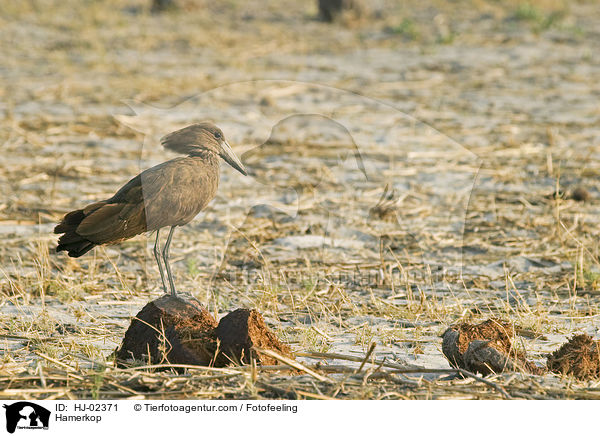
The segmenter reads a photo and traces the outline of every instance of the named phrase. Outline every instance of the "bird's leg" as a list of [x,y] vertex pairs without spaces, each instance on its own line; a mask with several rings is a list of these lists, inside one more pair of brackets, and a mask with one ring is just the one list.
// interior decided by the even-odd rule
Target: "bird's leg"
[[165,277],[164,273],[160,259],[159,236],[159,233],[160,229],[157,229],[156,238],[155,244],[153,250],[154,256],[156,260],[159,270],[163,287],[164,292],[167,293],[167,289]]
[[177,295],[169,263],[169,249],[172,238],[174,232],[175,226],[172,226],[168,235],[162,254],[166,269],[168,279],[172,296],[176,296]]

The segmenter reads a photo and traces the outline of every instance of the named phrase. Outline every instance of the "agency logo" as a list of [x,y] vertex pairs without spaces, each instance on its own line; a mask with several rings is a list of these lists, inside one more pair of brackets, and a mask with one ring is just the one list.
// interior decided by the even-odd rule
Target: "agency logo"
[[8,405],[4,405],[6,416],[6,428],[9,433],[14,433],[16,429],[48,429],[51,412],[43,407],[31,402],[22,401]]

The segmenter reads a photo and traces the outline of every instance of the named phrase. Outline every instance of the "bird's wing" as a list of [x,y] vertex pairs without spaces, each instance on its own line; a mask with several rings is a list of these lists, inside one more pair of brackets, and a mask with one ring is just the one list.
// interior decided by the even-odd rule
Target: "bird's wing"
[[146,170],[132,179],[119,190],[114,196],[106,201],[92,204],[83,210],[86,215],[77,228],[77,233],[96,243],[109,243],[124,240],[147,231],[155,230],[166,226],[179,225],[181,217],[190,215],[183,193],[177,187],[176,179],[181,177],[181,172],[186,170],[180,165],[176,165],[177,161],[184,158],[178,158]]
[[76,230],[77,234],[84,236],[91,241],[99,244],[117,242],[154,229],[149,223],[146,214],[147,205],[156,201],[167,181],[165,172],[156,171],[154,166],[132,179],[125,185],[110,199],[87,206],[83,211],[85,218],[81,221]]

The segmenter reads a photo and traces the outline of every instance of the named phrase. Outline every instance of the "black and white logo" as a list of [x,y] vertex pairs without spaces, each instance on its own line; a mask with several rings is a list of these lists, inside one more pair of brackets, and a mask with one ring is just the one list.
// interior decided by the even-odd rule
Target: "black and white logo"
[[4,405],[6,416],[6,428],[9,433],[14,433],[16,429],[48,429],[51,412],[45,408],[34,403],[25,401],[21,401],[8,405]]

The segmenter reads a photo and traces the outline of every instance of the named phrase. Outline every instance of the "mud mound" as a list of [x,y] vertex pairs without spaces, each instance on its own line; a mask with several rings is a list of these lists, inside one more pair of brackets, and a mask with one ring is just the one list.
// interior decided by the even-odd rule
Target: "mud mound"
[[149,303],[140,311],[132,321],[125,335],[122,345],[117,351],[116,356],[118,361],[124,361],[132,358],[153,364],[170,363],[181,363],[199,365],[208,365],[214,355],[214,346],[204,350],[198,347],[198,341],[205,346],[214,336],[214,331],[217,326],[217,322],[208,311],[195,302],[184,300],[178,297],[166,295]]
[[217,366],[226,365],[233,360],[237,363],[249,363],[252,358],[264,365],[273,365],[278,363],[277,359],[256,352],[254,348],[270,349],[288,357],[292,356],[290,348],[282,343],[278,339],[267,327],[261,314],[254,310],[238,309],[222,318],[216,330],[216,334],[220,342],[221,352],[217,361]]
[[574,335],[570,340],[548,356],[547,363],[548,370],[566,375],[571,375],[581,380],[594,379],[600,378],[600,341],[595,341],[591,336],[584,334]]
[[219,325],[208,311],[197,303],[166,295],[149,303],[136,315],[126,333],[121,346],[116,353],[117,361],[121,366],[131,359],[153,364],[184,364],[221,367],[231,364],[247,364],[254,358],[257,363],[265,365],[278,363],[275,359],[256,352],[255,348],[269,349],[292,358],[292,353],[288,346],[280,342],[274,334],[266,325],[261,314],[254,310],[238,309],[222,318]]
[[538,373],[543,370],[536,367],[534,363],[527,361],[524,353],[516,352],[511,340],[515,337],[515,328],[511,323],[493,318],[476,325],[462,323],[448,328],[443,335],[442,351],[449,362],[451,366],[486,375],[506,371],[523,371],[533,373]]

